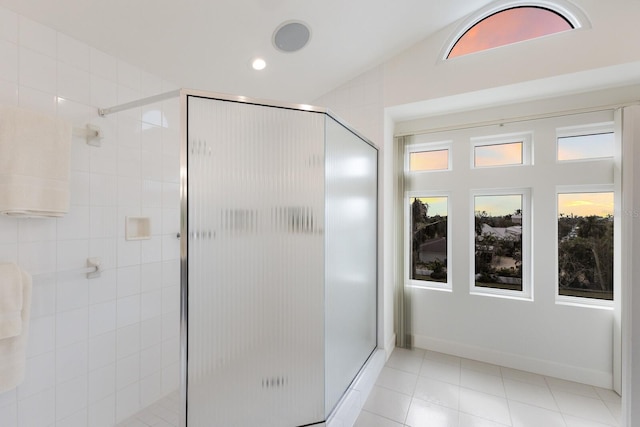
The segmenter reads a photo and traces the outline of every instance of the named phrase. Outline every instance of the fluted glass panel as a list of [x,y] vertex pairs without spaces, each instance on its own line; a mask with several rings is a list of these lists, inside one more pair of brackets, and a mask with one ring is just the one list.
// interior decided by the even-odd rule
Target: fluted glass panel
[[326,340],[326,384],[325,388],[326,414],[330,413],[376,346],[377,240],[377,151],[343,126],[327,116],[326,135],[326,227],[325,244],[326,261],[325,270],[326,280],[325,284],[326,306],[325,310]]
[[324,139],[325,114],[231,102],[190,96],[188,100],[188,295],[188,401],[187,418],[189,427],[246,426],[278,427],[308,425],[324,420]]

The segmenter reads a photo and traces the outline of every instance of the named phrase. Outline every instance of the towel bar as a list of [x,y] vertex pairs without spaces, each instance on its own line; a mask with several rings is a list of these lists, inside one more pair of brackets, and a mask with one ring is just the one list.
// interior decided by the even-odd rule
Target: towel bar
[[60,271],[48,273],[41,273],[33,275],[33,277],[44,276],[42,275],[59,274],[82,273],[86,274],[87,279],[90,279],[100,277],[102,272],[101,259],[98,257],[91,257],[87,259],[87,267],[79,269]]

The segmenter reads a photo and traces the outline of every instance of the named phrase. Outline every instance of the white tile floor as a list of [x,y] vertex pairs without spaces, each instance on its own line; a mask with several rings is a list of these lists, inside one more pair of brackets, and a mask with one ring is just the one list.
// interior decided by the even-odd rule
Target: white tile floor
[[620,426],[621,398],[613,391],[470,360],[431,351],[395,349],[382,371],[356,422],[355,427],[532,427],[595,427]]
[[118,424],[117,427],[178,427],[180,414],[180,396],[178,391],[174,391],[153,404],[145,408],[134,415]]

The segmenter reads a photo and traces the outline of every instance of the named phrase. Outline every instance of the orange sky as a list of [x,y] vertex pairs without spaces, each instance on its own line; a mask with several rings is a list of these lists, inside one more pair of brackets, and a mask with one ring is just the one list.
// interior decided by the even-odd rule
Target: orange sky
[[558,194],[558,214],[581,216],[589,216],[593,215],[605,217],[614,214],[614,196],[612,192],[604,192],[600,193],[570,193]]
[[441,150],[410,153],[409,160],[409,170],[414,171],[444,170],[448,169],[448,150]]
[[521,7],[503,11],[487,18],[475,25],[460,38],[448,56],[450,58],[517,42],[571,29],[571,25],[560,16],[548,10],[536,7]]

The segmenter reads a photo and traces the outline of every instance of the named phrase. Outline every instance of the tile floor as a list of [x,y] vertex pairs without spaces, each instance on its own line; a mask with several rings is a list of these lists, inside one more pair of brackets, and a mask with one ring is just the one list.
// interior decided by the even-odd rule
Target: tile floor
[[145,408],[134,415],[118,424],[117,427],[179,427],[180,405],[180,396],[178,391],[174,391],[153,404]]
[[613,391],[470,360],[431,351],[395,349],[382,371],[356,422],[355,427],[528,427],[595,427],[620,426],[621,398]]

